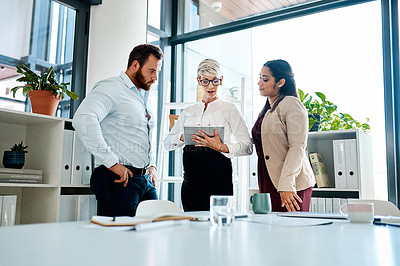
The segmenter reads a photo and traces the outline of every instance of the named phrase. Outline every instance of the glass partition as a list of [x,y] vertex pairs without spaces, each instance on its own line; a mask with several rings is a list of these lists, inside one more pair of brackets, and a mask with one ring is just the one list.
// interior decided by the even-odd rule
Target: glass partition
[[[224,77],[224,83],[220,91],[222,97],[241,104],[245,94],[244,115],[250,128],[267,100],[259,95],[257,84],[261,67],[267,61],[273,59],[285,59],[292,65],[298,87],[307,93],[321,92],[325,94],[328,100],[338,105],[338,111],[352,115],[358,122],[367,122],[371,127],[370,135],[372,140],[375,198],[380,199],[387,199],[387,189],[384,100],[381,32],[380,1],[374,1],[366,3],[322,12],[256,27],[249,29],[184,43],[177,46],[176,75],[176,102],[194,102],[199,100],[196,78],[197,65],[203,59],[209,57],[216,59],[221,63]],[[202,6],[210,1],[187,1],[185,7],[185,32],[193,31],[234,20],[242,19],[238,17],[230,19],[225,18],[224,22],[214,22],[210,19],[202,21]],[[234,174],[234,181],[239,179],[251,188],[257,188],[257,160],[254,152],[248,166],[235,163],[237,167]],[[175,163],[170,165],[169,174],[182,175],[181,152],[170,153],[170,157]],[[247,191],[237,190],[241,199],[246,199]],[[244,88],[244,93],[238,93],[237,87]],[[225,8],[223,3],[220,13]],[[357,19],[353,18],[357,13]],[[243,172],[243,166],[247,169]]]
[[[199,63],[206,58],[211,58],[217,60],[221,66],[221,72],[223,76],[223,82],[218,91],[219,97],[224,100],[234,103],[248,122],[252,123],[252,84],[254,83],[252,79],[252,35],[251,31],[240,31],[232,33],[189,42],[183,45],[179,45],[177,50],[182,51],[183,56],[180,61],[177,68],[178,69],[176,102],[191,103],[201,101],[202,97],[202,88],[198,86],[197,79],[197,68]],[[233,170],[234,193],[236,197],[238,210],[244,210],[243,199],[247,194],[247,183],[248,163],[249,157],[232,158]],[[162,176],[170,176],[182,178],[182,148],[170,153],[168,158],[174,161],[175,167],[169,169],[168,175],[163,173]],[[177,110],[176,114],[179,114],[181,110]],[[178,186],[174,184],[174,189]]]
[[[252,29],[253,42],[253,78],[256,82],[262,66],[267,60],[276,59],[285,59],[290,63],[294,71],[297,87],[317,98],[314,92],[321,92],[325,94],[328,100],[336,104],[340,112],[347,113],[360,122],[367,122],[371,127],[369,134],[372,139],[375,184],[375,197],[387,200],[387,188],[385,130],[383,68],[380,9],[379,0],[368,3],[324,12],[258,27]],[[265,98],[259,96],[258,92],[254,92],[253,104],[254,108],[253,116],[256,117],[265,103]],[[357,20],[353,15],[357,13]]]

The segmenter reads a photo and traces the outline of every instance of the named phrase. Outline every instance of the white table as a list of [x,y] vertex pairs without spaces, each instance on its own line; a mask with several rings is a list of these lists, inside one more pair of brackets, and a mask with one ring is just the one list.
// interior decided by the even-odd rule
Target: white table
[[339,221],[329,225],[302,227],[289,227],[245,222],[237,220],[231,227],[218,228],[213,226],[208,222],[191,222],[185,225],[140,232],[130,231],[126,232],[90,229],[86,228],[89,222],[80,222],[22,225],[11,227],[0,227],[0,266],[19,265],[110,265],[136,265],[140,266],[155,265],[187,266],[192,265],[206,266],[213,265],[263,266],[298,265],[350,265],[354,266],[379,265],[389,266],[400,265],[400,228],[379,226],[370,224],[356,224]]

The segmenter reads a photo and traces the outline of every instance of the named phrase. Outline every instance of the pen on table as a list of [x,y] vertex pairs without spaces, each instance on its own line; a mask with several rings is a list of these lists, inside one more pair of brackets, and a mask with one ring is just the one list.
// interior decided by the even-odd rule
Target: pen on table
[[135,226],[131,229],[129,230],[139,231],[143,231],[161,228],[172,226],[187,224],[190,221],[186,220],[174,220],[170,221],[165,221],[146,223],[142,223]]
[[389,226],[400,227],[400,224],[388,223],[377,221],[373,221],[373,224],[378,225]]
[[374,218],[377,220],[379,219],[379,221],[384,222],[391,222],[400,223],[400,217],[398,216],[378,216]]
[[[195,221],[209,221],[210,219],[211,218],[207,216],[207,217],[205,216],[203,217],[196,217],[192,220]],[[238,214],[233,216],[235,217],[233,218],[238,219],[242,218],[246,218],[249,216],[246,214]]]
[[400,227],[400,218],[398,217],[392,217],[388,216],[390,217],[374,218],[373,224],[378,225],[389,226]]
[[246,214],[237,214],[239,215],[235,215],[235,219],[243,218],[247,218],[249,216]]

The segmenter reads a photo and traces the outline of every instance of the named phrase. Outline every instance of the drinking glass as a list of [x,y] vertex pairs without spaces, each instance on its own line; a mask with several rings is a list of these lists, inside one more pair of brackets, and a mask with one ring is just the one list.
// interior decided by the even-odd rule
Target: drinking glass
[[222,226],[227,226],[231,225],[231,224],[234,219],[234,213],[233,215],[234,207],[234,196],[226,196],[212,195],[210,198],[210,218],[211,222],[213,225]]

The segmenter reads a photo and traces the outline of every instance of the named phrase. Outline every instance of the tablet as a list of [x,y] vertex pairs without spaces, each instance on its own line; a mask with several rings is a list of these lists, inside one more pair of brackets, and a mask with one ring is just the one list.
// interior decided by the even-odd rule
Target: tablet
[[224,126],[185,126],[184,129],[184,137],[185,145],[196,145],[197,143],[193,141],[192,140],[192,136],[193,134],[200,135],[198,131],[199,130],[203,131],[206,134],[211,137],[215,136],[214,135],[214,129],[217,129],[221,141],[223,144],[224,130]]

